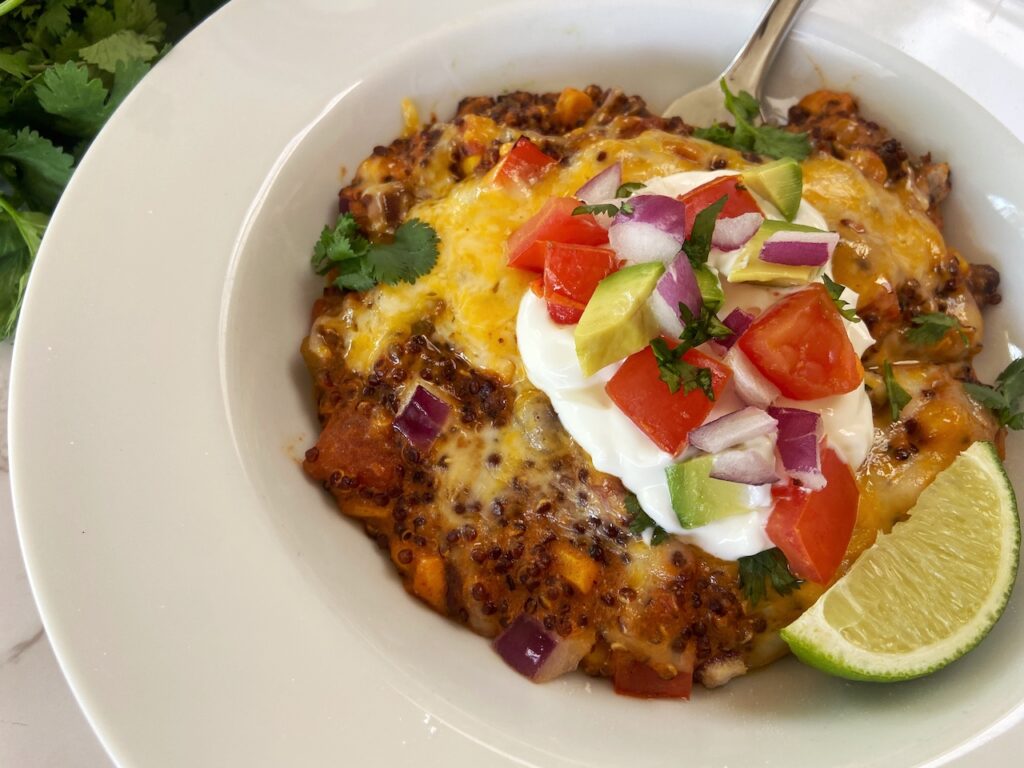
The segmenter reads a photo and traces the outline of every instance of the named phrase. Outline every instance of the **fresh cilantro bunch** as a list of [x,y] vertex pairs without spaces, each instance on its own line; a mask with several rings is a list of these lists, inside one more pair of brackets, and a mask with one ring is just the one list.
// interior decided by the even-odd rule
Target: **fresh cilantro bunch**
[[0,4],[0,336],[5,338],[13,332],[27,279],[49,217],[86,148],[109,117],[137,83],[176,40],[224,1],[220,0],[3,0]]
[[401,282],[411,282],[430,271],[436,263],[439,239],[434,229],[418,219],[410,219],[399,226],[391,243],[371,243],[358,229],[357,222],[350,212],[339,216],[334,226],[324,228],[314,248],[311,262],[315,273],[323,275],[333,273],[332,283],[341,290],[366,291],[379,283],[394,284]]
[[742,90],[738,95],[732,93],[724,78],[719,82],[725,98],[725,107],[734,117],[735,127],[721,123],[705,128],[695,128],[694,136],[741,151],[751,151],[774,158],[791,157],[799,161],[805,159],[810,153],[810,144],[806,134],[789,132],[775,126],[755,123],[760,121],[760,108],[758,102],[748,93]]

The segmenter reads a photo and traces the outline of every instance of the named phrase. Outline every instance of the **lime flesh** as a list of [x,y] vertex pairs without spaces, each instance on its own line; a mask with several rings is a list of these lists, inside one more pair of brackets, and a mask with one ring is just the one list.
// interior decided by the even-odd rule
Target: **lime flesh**
[[1017,573],[1020,538],[1020,525],[1014,493],[992,443],[976,443],[966,450],[924,490],[906,522],[897,523],[890,535],[882,535],[812,607],[780,634],[800,660],[831,674],[855,680],[888,681],[906,680],[928,674],[963,656],[984,638],[1003,612]]

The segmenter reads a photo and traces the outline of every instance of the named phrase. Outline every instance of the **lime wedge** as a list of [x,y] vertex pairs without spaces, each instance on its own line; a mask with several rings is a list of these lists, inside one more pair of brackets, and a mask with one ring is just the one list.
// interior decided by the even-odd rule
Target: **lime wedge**
[[993,444],[978,442],[965,451],[924,490],[907,521],[896,524],[891,534],[882,536],[809,610],[780,633],[795,654],[803,661],[830,674],[857,680],[888,681],[906,680],[930,673],[963,656],[985,637],[1004,610],[1016,577],[1021,532],[1015,496]]

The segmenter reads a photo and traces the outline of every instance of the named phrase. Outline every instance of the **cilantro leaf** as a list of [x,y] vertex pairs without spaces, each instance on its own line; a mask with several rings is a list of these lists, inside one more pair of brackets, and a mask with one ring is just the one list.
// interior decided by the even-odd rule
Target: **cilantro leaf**
[[[581,205],[573,209],[572,214],[573,216],[588,214],[603,214],[612,217],[616,216],[620,211],[620,207],[612,203],[599,204]],[[623,212],[627,215],[631,215],[632,210]]]
[[77,52],[83,60],[111,73],[115,72],[118,64],[136,60],[147,62],[155,58],[159,52],[149,38],[131,30],[124,29],[116,32],[91,45],[82,48]]
[[919,314],[910,320],[914,327],[906,332],[906,339],[917,346],[931,346],[936,344],[944,338],[949,330],[955,329],[959,335],[964,346],[969,347],[969,338],[956,318],[941,312]]
[[842,317],[851,322],[856,323],[861,321],[859,317],[856,313],[856,309],[848,306],[847,302],[840,297],[847,286],[838,283],[831,279],[828,275],[823,273],[822,278],[826,290]]
[[0,172],[12,187],[30,206],[52,210],[69,179],[72,171],[73,158],[40,134],[27,128],[15,134],[0,128],[0,160],[7,160],[7,164],[0,163]]
[[334,226],[325,227],[314,247],[311,262],[314,271],[322,275],[334,271],[333,284],[343,290],[366,291],[378,283],[394,284],[401,281],[410,282],[431,270],[436,262],[438,238],[433,228],[417,219],[412,219],[402,224],[396,231],[394,241],[386,244],[372,244],[359,230],[353,214],[347,213],[339,216]]
[[436,232],[432,227],[418,219],[410,219],[399,226],[395,233],[395,238],[392,243],[372,245],[367,259],[378,282],[390,284],[401,282],[413,282],[419,277],[431,271],[437,261],[439,239]]
[[897,381],[890,361],[886,360],[883,366],[883,377],[886,391],[890,407],[892,421],[897,421],[902,410],[912,399],[910,395]]
[[7,338],[13,331],[21,305],[30,270],[41,241],[48,219],[44,213],[18,211],[4,198],[0,195],[0,337]]
[[681,388],[686,395],[699,387],[710,400],[715,401],[711,371],[707,368],[696,366],[684,360],[683,356],[688,349],[684,343],[672,349],[663,339],[657,338],[651,341],[650,345],[659,369],[659,377],[668,386],[670,393],[676,393]]
[[645,184],[638,182],[626,182],[619,186],[615,194],[615,198],[628,198],[637,191],[645,187]]
[[679,308],[680,317],[684,326],[681,336],[682,345],[689,349],[694,348],[712,339],[723,338],[733,335],[733,331],[720,320],[712,309],[706,304],[702,305],[699,314],[696,318],[686,305],[680,303]]
[[790,157],[800,161],[810,155],[810,143],[805,133],[795,133],[767,124],[754,125],[760,114],[760,105],[746,90],[734,95],[723,78],[720,82],[726,109],[733,115],[735,127],[721,123],[705,128],[696,128],[693,136],[724,146],[743,151],[752,151],[775,158]]
[[87,66],[69,61],[47,68],[35,86],[35,92],[40,104],[45,111],[58,118],[57,123],[63,131],[75,136],[85,137],[95,135],[108,117],[106,106],[108,91],[99,79],[91,78]]
[[669,538],[668,532],[660,526],[642,509],[636,496],[632,493],[626,493],[624,501],[625,506],[630,515],[629,530],[639,537],[648,529],[653,529],[651,541],[652,545],[659,545]]
[[801,585],[802,581],[794,576],[789,569],[788,562],[784,554],[777,547],[753,555],[737,558],[740,585],[752,606],[756,605],[766,597],[766,581],[770,580],[773,589],[780,595],[787,595]]
[[1020,402],[1024,394],[1024,358],[1018,358],[1010,363],[997,377],[995,387],[964,381],[963,386],[969,396],[992,411],[999,421],[1000,425],[1016,430],[1024,429],[1024,412],[1019,411]]
[[695,267],[706,262],[710,253],[713,234],[718,215],[724,207],[728,199],[728,194],[723,196],[705,208],[696,215],[690,235],[684,243],[682,249],[687,255],[691,263]]

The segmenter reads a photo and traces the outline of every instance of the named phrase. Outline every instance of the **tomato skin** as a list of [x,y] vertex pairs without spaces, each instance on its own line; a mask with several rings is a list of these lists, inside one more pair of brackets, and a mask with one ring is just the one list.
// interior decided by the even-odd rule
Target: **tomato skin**
[[529,185],[541,177],[550,165],[555,164],[557,160],[542,152],[531,139],[521,135],[503,160],[501,166],[496,173],[495,180],[504,185],[513,184]]
[[543,272],[546,253],[545,241],[582,245],[598,246],[608,242],[607,231],[599,225],[593,214],[572,215],[572,211],[581,204],[573,198],[552,198],[547,200],[536,215],[525,222],[510,235],[507,245],[508,266],[538,272]]
[[863,380],[863,368],[846,332],[842,318],[822,284],[817,283],[783,298],[759,316],[738,339],[737,344],[762,374],[777,387],[784,396],[798,400],[810,400],[846,393],[858,387]]
[[552,321],[558,324],[578,324],[586,305],[556,293],[545,294],[547,311]]
[[664,679],[648,665],[633,659],[626,659],[616,654],[613,660],[613,685],[616,693],[640,698],[662,698],[689,699],[692,688],[695,647],[691,644],[686,650],[678,667],[678,673],[674,678]]
[[717,219],[736,217],[748,213],[763,213],[756,201],[741,183],[739,176],[731,175],[714,179],[678,197],[686,205],[687,215],[685,237],[690,236],[695,217],[705,208],[714,203],[724,195],[729,196]]
[[826,487],[818,491],[808,491],[795,486],[777,486],[772,489],[774,507],[766,527],[767,536],[786,556],[792,573],[802,579],[822,584],[830,582],[839,566],[847,549],[857,517],[859,490],[852,472],[833,449],[823,446],[822,455],[822,470],[827,482]]
[[[683,388],[672,394],[659,376],[659,370],[652,350],[649,346],[627,358],[605,386],[606,392],[615,404],[661,449],[675,456],[684,446],[689,432],[701,425],[715,405],[699,388],[684,394]],[[684,354],[683,359],[693,365],[710,369],[712,376],[712,390],[718,398],[732,375],[731,369],[722,363],[692,348]],[[675,342],[667,341],[670,347],[676,346]]]
[[599,247],[549,242],[545,242],[544,282],[546,295],[556,293],[584,304],[590,300],[599,282],[610,274],[618,269],[619,264],[614,251]]

